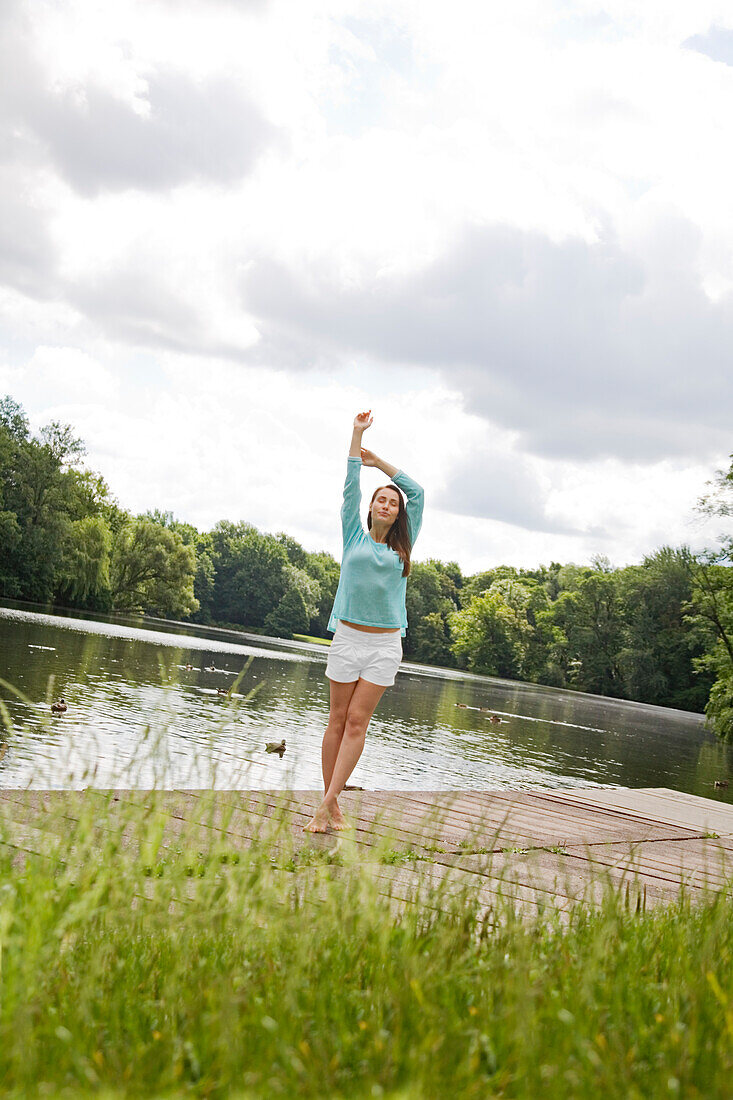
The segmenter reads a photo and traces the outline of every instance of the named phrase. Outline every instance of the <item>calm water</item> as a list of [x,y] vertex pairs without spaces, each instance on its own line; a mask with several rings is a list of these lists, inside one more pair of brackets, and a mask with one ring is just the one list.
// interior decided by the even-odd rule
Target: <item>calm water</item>
[[[261,788],[321,788],[320,745],[329,707],[324,648],[235,632],[132,619],[50,615],[7,603],[0,606],[0,676],[23,695],[1,686],[9,729],[0,728],[0,787],[73,788],[89,786]],[[733,751],[707,732],[699,715],[404,663],[394,687],[385,692],[369,727],[365,750],[349,782],[375,789],[543,788],[597,785],[664,786],[731,802],[733,791],[715,792],[712,783],[733,771]],[[284,758],[264,752],[265,741],[286,739]],[[68,703],[67,714],[51,718],[49,702],[62,695]],[[231,699],[216,690],[228,689],[251,657],[252,661]],[[503,717],[501,725],[489,722],[489,712]]]

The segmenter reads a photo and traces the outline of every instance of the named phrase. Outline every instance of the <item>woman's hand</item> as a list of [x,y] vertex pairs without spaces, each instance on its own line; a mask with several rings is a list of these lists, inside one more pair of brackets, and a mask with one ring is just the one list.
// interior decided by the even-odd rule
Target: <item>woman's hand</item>
[[361,442],[364,431],[372,424],[371,409],[357,414],[354,420],[353,433],[348,457],[359,458],[361,449]]
[[361,448],[361,454],[362,464],[366,466],[378,466],[380,461],[374,452],[363,448]]

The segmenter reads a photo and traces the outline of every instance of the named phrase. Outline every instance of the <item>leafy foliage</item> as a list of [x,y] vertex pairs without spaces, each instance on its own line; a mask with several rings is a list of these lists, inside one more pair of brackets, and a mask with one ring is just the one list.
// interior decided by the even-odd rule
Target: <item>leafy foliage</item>
[[[705,712],[716,734],[723,740],[733,743],[733,567],[733,536],[728,532],[719,538],[719,550],[707,552],[689,562],[692,584],[689,623],[703,634],[707,642],[705,650],[696,660],[696,667],[715,677]],[[719,470],[711,485],[711,491],[698,502],[701,513],[728,519],[733,515],[733,453],[728,471]]]
[[466,608],[453,614],[451,624],[455,640],[453,649],[456,655],[470,671],[510,678],[518,678],[522,675],[530,629],[524,611],[510,604],[502,590],[493,586],[485,594],[474,597]]
[[198,607],[193,591],[195,554],[192,548],[184,544],[180,534],[149,519],[139,518],[130,520],[119,529],[113,541],[111,560],[111,589],[114,607],[126,610],[148,610],[158,614],[189,615]]
[[60,600],[78,607],[99,607],[107,603],[110,592],[109,563],[112,538],[109,526],[102,515],[89,515],[81,519],[72,521],[67,525],[61,547],[61,556],[56,575],[56,594]]

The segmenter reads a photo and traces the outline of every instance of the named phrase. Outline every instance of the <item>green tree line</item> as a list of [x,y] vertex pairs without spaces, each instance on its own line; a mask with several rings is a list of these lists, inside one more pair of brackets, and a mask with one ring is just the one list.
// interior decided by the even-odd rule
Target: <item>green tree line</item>
[[[663,547],[634,565],[613,569],[607,559],[597,556],[590,566],[554,563],[529,570],[504,565],[466,577],[456,562],[414,561],[407,589],[408,633],[403,646],[408,659],[481,673],[707,713],[718,735],[733,741],[733,539],[723,537],[718,548],[694,556],[687,547]],[[208,624],[231,624],[282,637],[298,633],[324,637],[339,577],[339,563],[327,552],[309,552],[287,533],[266,534],[248,522],[221,521],[205,533],[161,510],[135,516],[119,506],[103,477],[83,467],[84,447],[70,426],[52,422],[32,436],[24,409],[9,395],[0,402],[0,596],[96,611],[136,611]],[[733,512],[733,455],[729,472],[720,471],[699,506],[704,513],[729,517]]]

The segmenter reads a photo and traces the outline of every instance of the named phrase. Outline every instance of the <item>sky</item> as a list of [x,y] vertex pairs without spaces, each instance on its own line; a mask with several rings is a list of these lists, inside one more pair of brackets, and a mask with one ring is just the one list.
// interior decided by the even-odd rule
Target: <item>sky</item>
[[[640,561],[662,545],[714,546],[722,520],[703,520],[694,505],[733,450],[733,10],[724,2],[515,0],[510,4],[421,0],[114,0],[3,0],[0,19],[0,389],[22,402],[35,429],[53,418],[72,424],[87,446],[87,465],[103,474],[121,505],[137,513],[158,507],[205,530],[224,518],[292,534],[308,549],[340,554],[339,508],[353,416],[370,407],[375,420],[363,443],[425,486],[427,511],[414,557],[457,561],[467,574],[503,563],[523,567],[607,557],[615,567]],[[364,496],[386,479],[375,469],[362,470]]]

